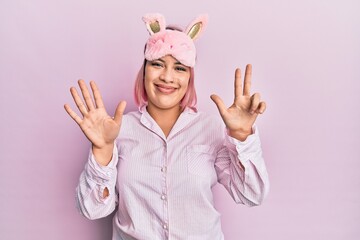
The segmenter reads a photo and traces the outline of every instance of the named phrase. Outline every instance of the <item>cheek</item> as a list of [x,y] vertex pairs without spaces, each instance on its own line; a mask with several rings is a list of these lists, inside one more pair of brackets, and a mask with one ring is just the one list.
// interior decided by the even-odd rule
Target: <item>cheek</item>
[[186,78],[181,81],[181,86],[186,89],[189,87],[190,83],[190,79],[188,78]]
[[149,84],[147,83],[151,82],[151,79],[154,79],[156,75],[156,71],[154,71],[151,67],[147,66],[146,68],[145,66],[144,77],[144,84]]
[[150,91],[151,93],[151,84],[150,84],[151,82],[148,77],[145,76],[144,79],[144,84],[145,94],[148,98]]
[[150,85],[152,83],[155,76],[156,75],[154,71],[148,70],[146,71],[145,72],[144,79],[144,83],[145,87],[146,85]]
[[185,92],[188,90],[189,86],[189,84],[187,83],[183,85],[183,88]]

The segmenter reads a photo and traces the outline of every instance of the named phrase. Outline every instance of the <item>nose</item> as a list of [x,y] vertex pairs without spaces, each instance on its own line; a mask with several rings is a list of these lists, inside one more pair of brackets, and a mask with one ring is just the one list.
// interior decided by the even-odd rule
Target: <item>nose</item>
[[173,82],[173,77],[174,77],[172,73],[172,70],[169,68],[164,68],[164,69],[161,74],[160,76],[160,80],[164,81],[165,82],[169,82],[169,83]]

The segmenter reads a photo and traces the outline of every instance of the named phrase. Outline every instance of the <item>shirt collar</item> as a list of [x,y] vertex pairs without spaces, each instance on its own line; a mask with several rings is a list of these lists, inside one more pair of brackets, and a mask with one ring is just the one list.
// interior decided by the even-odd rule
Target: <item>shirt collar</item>
[[172,129],[167,139],[166,138],[158,125],[152,117],[151,117],[146,108],[147,106],[145,103],[143,106],[139,107],[139,111],[141,115],[140,117],[140,121],[143,125],[166,141],[176,134],[189,124],[190,124],[193,119],[197,116],[197,110],[189,107],[186,107],[180,115]]

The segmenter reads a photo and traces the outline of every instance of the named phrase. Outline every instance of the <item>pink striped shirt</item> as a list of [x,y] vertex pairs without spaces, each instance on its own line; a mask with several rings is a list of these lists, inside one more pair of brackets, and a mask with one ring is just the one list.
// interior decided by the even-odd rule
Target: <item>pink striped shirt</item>
[[[117,206],[118,208],[113,220],[113,239],[131,240],[136,239],[207,240],[220,240],[224,239],[221,228],[220,215],[214,207],[212,191],[212,187],[218,182],[224,186],[236,203],[252,206],[260,204],[268,192],[269,186],[268,176],[263,158],[257,128],[243,143],[228,136],[223,123],[220,118],[191,110],[186,108],[177,121],[167,138],[143,106],[139,111],[126,114],[123,118],[121,131],[116,141],[111,162],[106,167],[98,165],[91,152],[77,188],[77,204],[81,213],[89,219],[97,219],[111,214]],[[103,191],[106,186],[110,193],[104,200]]]

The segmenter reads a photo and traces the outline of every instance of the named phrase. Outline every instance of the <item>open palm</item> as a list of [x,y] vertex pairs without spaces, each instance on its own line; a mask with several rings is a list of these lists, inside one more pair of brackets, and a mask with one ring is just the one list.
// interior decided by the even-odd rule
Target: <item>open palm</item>
[[74,121],[78,124],[85,135],[93,145],[96,148],[102,148],[109,145],[112,145],[119,133],[121,125],[122,116],[126,106],[126,102],[120,102],[116,109],[114,118],[110,117],[106,112],[101,95],[94,81],[90,83],[94,98],[94,102],[92,99],[88,89],[84,81],[79,79],[78,83],[82,93],[85,103],[84,102],[79,95],[75,87],[70,88],[72,96],[78,108],[82,115],[82,118],[73,111],[69,105],[65,104],[65,109]]

